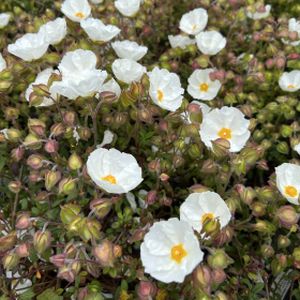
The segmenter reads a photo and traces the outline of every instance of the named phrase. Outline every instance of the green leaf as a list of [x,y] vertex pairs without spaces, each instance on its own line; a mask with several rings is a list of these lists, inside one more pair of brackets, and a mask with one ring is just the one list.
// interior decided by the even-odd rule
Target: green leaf
[[55,288],[50,288],[46,290],[43,293],[38,296],[37,295],[37,300],[63,300],[63,297],[58,295],[63,291],[59,290],[55,290]]
[[30,300],[34,298],[35,295],[35,291],[34,293],[33,288],[30,288],[27,290],[19,296],[19,300]]

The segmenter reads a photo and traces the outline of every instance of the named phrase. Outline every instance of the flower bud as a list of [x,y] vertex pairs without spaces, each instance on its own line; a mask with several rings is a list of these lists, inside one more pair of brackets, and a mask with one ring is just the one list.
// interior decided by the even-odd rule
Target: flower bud
[[215,293],[216,299],[214,300],[229,300],[229,296],[228,298],[227,296],[224,292],[218,291]]
[[194,271],[193,274],[193,279],[194,285],[196,288],[200,288],[204,290],[208,293],[210,292],[210,290],[212,282],[211,270],[208,266],[200,264]]
[[151,205],[155,203],[157,199],[157,192],[154,190],[152,190],[148,192],[146,198],[146,203],[149,205]]
[[260,232],[264,234],[270,234],[276,231],[276,229],[275,225],[269,222],[262,220],[257,220],[257,221],[252,227],[254,231],[256,231]]
[[22,214],[18,215],[16,222],[16,225],[15,225],[17,229],[22,230],[29,228],[31,226],[31,222],[29,213],[20,213]]
[[61,253],[63,254],[58,254],[54,255],[49,258],[50,262],[56,266],[56,267],[60,267],[64,266],[66,258],[67,258],[67,254],[65,253]]
[[64,224],[69,224],[79,215],[80,211],[80,206],[75,204],[69,203],[61,207],[60,216],[61,219]]
[[209,266],[213,269],[223,269],[227,268],[227,266],[233,263],[233,260],[227,255],[223,249],[217,249],[213,251],[213,253],[208,256],[208,262]]
[[11,153],[11,156],[14,161],[18,162],[23,158],[25,151],[23,147],[19,147],[14,149],[13,149]]
[[45,186],[47,191],[49,191],[58,183],[61,178],[61,173],[58,171],[50,171],[52,170],[45,172]]
[[51,153],[56,153],[58,151],[59,145],[57,141],[53,139],[51,139],[47,141],[44,147],[44,150],[48,153],[53,154]]
[[24,243],[20,244],[20,245],[16,247],[15,251],[17,255],[21,258],[27,257],[31,254],[29,252],[30,248],[29,244],[25,243]]
[[240,184],[239,184],[235,186],[235,187],[241,199],[245,204],[250,205],[255,197],[256,195],[256,193],[254,189],[250,187],[246,187]]
[[265,215],[266,211],[266,205],[260,202],[255,202],[251,205],[252,213],[253,215],[257,217],[261,217],[261,216]]
[[0,237],[0,252],[5,252],[13,248],[15,245],[17,241],[17,236],[15,231],[12,232],[2,237]]
[[279,249],[286,248],[291,244],[291,242],[289,238],[287,236],[279,235],[279,236],[277,240],[277,244]]
[[294,248],[292,255],[293,261],[293,265],[298,269],[300,269],[300,247],[295,247],[297,248]]
[[50,231],[43,231],[39,230],[34,234],[33,243],[35,250],[40,254],[42,254],[46,249],[50,247],[52,237]]
[[75,192],[76,190],[76,185],[77,179],[68,178],[64,178],[60,181],[59,186],[59,194],[63,194],[70,195],[70,194]]
[[220,221],[218,219],[212,218],[214,219],[209,219],[205,221],[202,227],[201,233],[204,233],[206,237],[207,236],[215,237],[220,231]]
[[154,298],[156,294],[157,290],[157,288],[155,284],[149,281],[141,281],[138,286],[137,289],[138,300],[146,300]]
[[12,128],[9,128],[6,132],[7,139],[12,142],[18,142],[20,139],[22,135],[20,130]]
[[213,269],[211,274],[212,276],[212,280],[213,284],[219,285],[219,284],[223,283],[226,279],[226,274],[223,269]]
[[90,205],[90,209],[94,211],[95,215],[100,219],[102,219],[106,217],[110,211],[112,206],[112,200],[108,198],[102,198],[98,199],[95,199],[91,201]]
[[273,256],[275,252],[272,246],[270,245],[265,244],[261,246],[261,251],[260,249],[262,256],[263,254],[263,257],[269,258]]
[[280,207],[277,212],[276,215],[282,227],[289,229],[294,225],[295,225],[298,223],[299,219],[299,215],[294,208],[294,207],[289,205],[285,205],[285,206]]
[[29,156],[27,160],[27,165],[31,168],[35,170],[37,170],[41,168],[42,168],[43,164],[43,157],[41,155],[35,154],[33,154]]
[[108,240],[104,240],[98,245],[93,248],[93,254],[98,261],[100,262],[103,267],[112,267],[115,259],[113,251],[113,244]]
[[84,221],[83,225],[79,229],[79,234],[81,238],[85,241],[99,239],[100,237],[101,224],[96,220],[94,219],[89,219],[87,217]]
[[233,228],[232,228],[228,226],[224,228],[218,233],[217,233],[215,237],[213,237],[213,243],[214,245],[219,247],[231,241],[233,236],[234,232]]
[[28,121],[28,125],[29,131],[33,134],[37,135],[38,136],[44,136],[45,134],[46,124],[42,121],[38,119],[29,119]]
[[28,148],[33,150],[40,149],[42,145],[42,143],[40,139],[37,135],[30,133],[25,137],[23,144],[25,146]]
[[82,161],[82,159],[75,153],[74,153],[69,157],[68,162],[68,167],[72,170],[77,170],[81,168],[83,164]]
[[100,97],[104,103],[111,103],[115,102],[118,98],[116,94],[110,91],[104,91],[99,94],[100,96]]
[[65,124],[69,126],[74,126],[76,118],[76,113],[72,111],[68,111],[64,113],[63,118]]
[[76,275],[68,266],[64,266],[60,268],[58,272],[57,277],[65,280],[71,283],[74,282],[75,278],[75,274]]
[[14,252],[10,252],[10,253],[5,254],[2,259],[3,268],[7,270],[10,270],[14,268],[18,265],[20,259],[18,255]]
[[273,275],[277,275],[282,272],[284,271],[284,270],[287,266],[287,257],[283,254],[279,254],[272,260],[271,264],[271,268],[272,272]]
[[23,184],[19,181],[11,181],[8,183],[8,187],[11,192],[15,193],[15,194],[20,192],[22,185]]
[[50,130],[51,132],[51,136],[56,137],[61,135],[64,134],[65,130],[65,126],[61,123],[57,123],[53,125],[52,126]]
[[230,143],[228,140],[220,138],[219,138],[214,141],[212,141],[212,150],[214,154],[217,158],[221,158],[228,155],[230,147]]

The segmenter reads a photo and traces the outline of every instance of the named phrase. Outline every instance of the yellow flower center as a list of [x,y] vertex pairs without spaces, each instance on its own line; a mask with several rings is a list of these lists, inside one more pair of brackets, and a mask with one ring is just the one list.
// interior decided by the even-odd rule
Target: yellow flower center
[[214,219],[215,217],[213,213],[206,213],[202,215],[201,219],[201,223],[203,224],[209,221]]
[[293,186],[286,186],[285,189],[285,194],[291,197],[296,197],[298,193],[296,188]]
[[231,139],[232,135],[232,133],[231,129],[227,128],[222,128],[218,133],[218,136],[221,138],[226,139],[228,139],[226,140]]
[[112,184],[116,184],[117,182],[115,177],[111,175],[107,175],[107,176],[101,178],[101,180],[107,181],[108,182]]
[[192,27],[192,30],[194,30],[198,27],[197,26],[195,23]]
[[201,92],[207,92],[209,88],[209,85],[207,83],[203,83],[199,85],[201,86],[199,87]]
[[175,262],[179,264],[186,255],[187,257],[187,253],[182,244],[178,244],[178,245],[173,246],[171,250],[171,259],[175,261]]
[[287,87],[290,89],[294,89],[295,87],[295,85],[291,84],[290,83]]
[[163,101],[164,95],[163,91],[162,90],[158,90],[157,93],[158,100],[159,102]]
[[81,12],[77,12],[76,14],[75,12],[75,16],[81,19],[82,19],[86,16]]

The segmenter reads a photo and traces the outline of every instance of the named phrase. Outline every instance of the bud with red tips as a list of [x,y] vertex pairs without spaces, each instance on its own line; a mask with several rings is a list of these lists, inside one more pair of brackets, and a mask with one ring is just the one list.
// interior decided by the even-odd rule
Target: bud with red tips
[[51,153],[56,153],[58,150],[59,149],[59,145],[57,141],[53,139],[51,139],[47,141],[44,147],[44,150],[48,153],[53,154]]
[[285,205],[285,206],[280,207],[277,212],[276,215],[282,227],[289,229],[294,225],[295,225],[298,223],[299,219],[299,215],[296,211],[293,206],[289,205]]
[[16,221],[16,225],[15,225],[17,229],[22,230],[26,229],[30,227],[32,223],[31,222],[29,213],[23,213],[19,214]]
[[24,243],[20,244],[20,245],[16,247],[15,251],[17,255],[21,258],[27,257],[31,254],[29,253],[30,247],[31,246],[27,243]]
[[49,258],[50,262],[56,266],[57,267],[62,267],[65,263],[66,257],[67,259],[67,254],[65,253],[60,253],[62,254],[57,254],[52,256]]
[[107,267],[112,267],[114,263],[115,258],[114,256],[113,245],[109,240],[105,240],[93,248],[93,254],[97,260],[98,261],[99,261],[102,266]]
[[51,241],[52,240],[51,233],[50,231],[45,231],[39,230],[34,234],[33,243],[35,250],[40,254],[41,254],[50,247]]
[[144,300],[153,299],[155,296],[157,292],[157,288],[155,284],[149,281],[141,281],[138,286],[137,289],[138,300]]
[[92,200],[90,204],[90,208],[98,218],[102,219],[106,217],[110,211],[112,206],[112,200],[108,198],[99,198],[101,199],[96,199]]

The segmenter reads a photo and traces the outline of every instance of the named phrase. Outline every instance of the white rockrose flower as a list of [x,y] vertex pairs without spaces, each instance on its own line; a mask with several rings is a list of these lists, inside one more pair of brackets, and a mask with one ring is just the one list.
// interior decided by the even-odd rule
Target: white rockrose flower
[[130,59],[136,61],[140,60],[141,58],[145,56],[148,50],[148,48],[144,46],[141,46],[135,42],[127,40],[123,40],[125,41],[116,41],[111,44],[112,47],[116,53],[119,58],[125,58]]
[[279,85],[280,87],[283,91],[292,92],[298,91],[300,88],[300,70],[294,70],[290,72],[285,72],[280,76],[279,81]]
[[101,87],[100,92],[112,92],[119,98],[121,94],[121,89],[118,83],[113,78],[105,82]]
[[156,66],[152,71],[148,73],[150,83],[149,94],[153,102],[162,108],[171,111],[176,111],[180,107],[182,103],[184,90],[181,86],[180,79],[178,75],[174,73],[172,73],[165,69],[161,69]]
[[250,132],[248,128],[250,124],[250,121],[246,119],[243,113],[239,109],[232,107],[227,107],[225,106],[220,109],[217,108],[212,110],[208,113],[204,115],[202,123],[200,127],[200,134],[201,138],[204,143],[208,148],[212,148],[212,141],[221,138],[228,140],[230,143],[230,152],[238,152],[244,147],[250,136]]
[[44,35],[47,42],[52,45],[55,45],[59,43],[63,40],[67,33],[67,26],[66,22],[64,18],[58,18],[56,19],[48,22],[40,27],[39,32],[40,32]]
[[65,0],[62,5],[61,8],[62,13],[71,20],[75,22],[80,22],[85,19],[89,17],[91,13],[91,8],[87,0]]
[[140,81],[141,77],[146,73],[146,68],[140,64],[133,60],[129,59],[117,59],[112,63],[112,68],[113,72],[117,79],[125,83],[129,84],[133,82],[137,82]]
[[293,41],[286,39],[283,38],[282,41],[285,45],[286,44],[294,46],[298,46],[300,43],[300,22],[295,19],[296,18],[291,18],[290,20],[289,18],[288,28],[289,32],[296,32],[298,35],[299,39],[297,40],[293,40]]
[[186,221],[188,223],[199,233],[202,231],[203,225],[206,222],[212,220],[219,220],[220,226],[221,229],[226,226],[229,222],[231,218],[231,214],[229,209],[227,205],[223,199],[217,193],[209,191],[198,193],[193,193],[189,195],[180,207],[180,220]]
[[112,25],[105,25],[101,20],[93,18],[88,18],[80,22],[82,28],[87,34],[91,40],[96,41],[103,42],[107,42],[109,41],[119,34],[121,30],[116,26]]
[[220,33],[212,30],[213,31],[204,31],[199,33],[196,37],[196,42],[199,49],[203,54],[210,55],[215,55],[223,49],[225,48],[227,42],[225,37]]
[[[48,84],[48,81],[52,73],[60,74],[59,73],[58,71],[53,69],[54,68],[47,68],[39,73],[36,78],[35,81],[30,84],[27,89],[25,93],[25,97],[28,102],[30,101],[30,96],[33,91],[33,85],[37,85],[41,84],[46,85]],[[48,97],[44,97],[42,103],[37,106],[43,107],[46,106],[50,106],[54,104],[53,99],[56,101],[57,99],[57,94],[55,93],[51,93],[51,98]]]
[[0,29],[3,28],[8,25],[10,18],[11,17],[9,13],[0,13]]
[[141,0],[116,0],[114,3],[115,6],[119,12],[123,15],[127,17],[133,17],[139,11],[141,3]]
[[284,197],[291,203],[296,205],[300,205],[299,199],[300,185],[300,166],[298,165],[293,164],[289,163],[284,163],[279,166],[275,168],[276,178],[276,184],[278,189],[282,195]]
[[188,86],[187,90],[188,92],[193,98],[201,100],[210,100],[214,99],[217,95],[222,85],[220,81],[218,80],[211,80],[209,74],[215,71],[215,69],[209,68],[208,69],[196,70],[194,71],[188,79]]
[[162,221],[154,223],[147,234],[145,235],[143,243],[141,245],[141,259],[146,273],[150,274],[153,278],[165,283],[175,282],[182,283],[187,275],[191,273],[202,260],[204,255],[200,248],[199,242],[191,226],[186,221],[180,221],[176,218],[172,218],[167,221]]
[[206,10],[202,8],[197,8],[183,15],[180,21],[180,23],[179,28],[184,32],[188,34],[195,35],[204,30],[207,24],[208,20],[208,15]]
[[179,34],[179,35],[172,36],[174,35],[168,35],[169,42],[172,48],[176,48],[178,47],[182,49],[185,49],[187,46],[192,45],[196,43],[196,40],[189,37],[185,35]]
[[48,48],[49,44],[44,33],[40,32],[41,33],[28,33],[24,35],[20,38],[16,40],[14,44],[9,44],[8,47],[8,52],[26,61],[30,61],[38,59],[42,57],[46,52]]
[[62,80],[53,82],[52,86],[50,87],[50,91],[61,95],[73,100],[79,97],[87,97],[99,92],[107,76],[106,71],[96,69],[97,58],[95,54],[91,51],[87,50],[77,49],[77,50],[68,52],[65,54],[61,62],[58,67],[62,75]]
[[5,69],[7,68],[7,64],[1,53],[0,54],[0,72],[1,72]]
[[248,17],[254,20],[258,20],[260,19],[267,18],[270,14],[271,9],[271,5],[265,5],[263,8],[258,11],[254,12],[246,11],[247,17]]
[[108,150],[103,148],[100,148],[93,151],[89,156],[87,162],[87,171],[94,183],[102,189],[109,193],[114,193],[118,194],[127,193],[132,190],[136,188],[143,180],[142,175],[142,170],[138,164],[136,160],[132,155],[113,149]]

